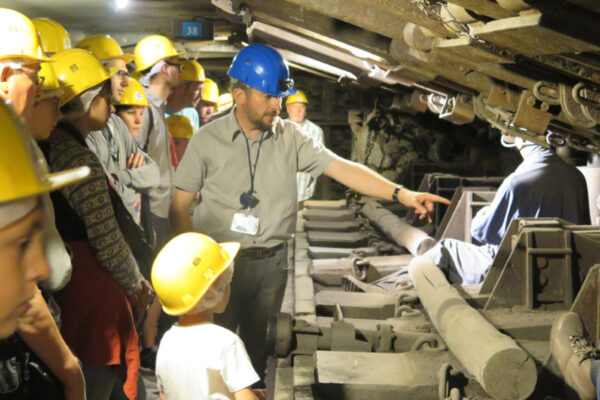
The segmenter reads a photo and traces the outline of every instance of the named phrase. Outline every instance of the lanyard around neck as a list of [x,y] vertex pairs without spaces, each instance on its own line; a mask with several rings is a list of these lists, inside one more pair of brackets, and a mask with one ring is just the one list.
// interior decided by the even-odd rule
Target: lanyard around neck
[[259,141],[259,144],[256,157],[253,166],[251,160],[250,147],[248,139],[246,135],[242,132],[243,135],[246,142],[248,160],[251,184],[248,193],[251,197],[254,190],[254,182],[256,171],[258,161],[262,144],[264,132],[261,133]]

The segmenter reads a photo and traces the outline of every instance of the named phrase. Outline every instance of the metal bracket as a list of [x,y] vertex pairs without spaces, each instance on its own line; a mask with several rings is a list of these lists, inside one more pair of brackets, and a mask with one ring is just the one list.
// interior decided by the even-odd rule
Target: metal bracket
[[427,103],[429,110],[435,114],[440,114],[444,106],[444,104],[446,100],[446,96],[441,95],[436,93],[431,93],[427,98]]
[[497,84],[493,84],[489,93],[486,103],[488,106],[499,107],[512,111],[516,111],[518,107],[519,99],[520,96],[518,92],[509,88],[508,86]]
[[449,121],[455,124],[461,125],[466,123],[470,123],[474,120],[475,114],[473,107],[472,98],[469,96],[464,94],[460,94],[455,97],[447,97],[439,114],[439,118],[445,120]]
[[553,115],[548,112],[549,107],[548,103],[543,102],[536,108],[538,101],[532,92],[527,90],[524,90],[521,95],[517,111],[512,122],[515,127],[523,128],[543,136]]

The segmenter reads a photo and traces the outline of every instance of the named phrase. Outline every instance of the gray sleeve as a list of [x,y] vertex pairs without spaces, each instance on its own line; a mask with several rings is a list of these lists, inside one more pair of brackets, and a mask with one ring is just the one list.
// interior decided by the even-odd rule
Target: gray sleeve
[[87,136],[85,140],[87,146],[98,158],[102,164],[102,165],[107,166],[109,161],[110,154],[107,143],[104,137],[100,131],[91,131]]
[[149,113],[152,112],[152,107],[146,107],[143,114],[142,119],[142,123],[138,134],[135,138],[138,144],[140,149],[143,149],[149,134],[148,130],[149,128]]
[[176,188],[192,193],[198,193],[203,185],[206,172],[205,158],[202,153],[206,146],[202,140],[204,135],[200,134],[195,134],[190,140],[183,157],[178,166],[173,179],[173,183]]
[[293,130],[294,139],[297,147],[298,171],[310,173],[313,178],[318,178],[331,164],[338,156],[313,138],[296,125]]
[[160,178],[160,172],[156,163],[144,152],[139,148],[131,135],[127,132],[125,133],[119,132],[124,141],[127,155],[142,151],[147,164],[139,168],[118,170],[115,174],[122,184],[128,186],[137,191],[149,189],[158,186]]

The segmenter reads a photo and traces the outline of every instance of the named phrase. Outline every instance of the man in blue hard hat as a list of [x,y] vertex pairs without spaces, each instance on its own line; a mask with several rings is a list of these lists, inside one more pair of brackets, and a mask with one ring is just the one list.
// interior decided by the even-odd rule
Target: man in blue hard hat
[[[315,178],[323,173],[361,193],[386,199],[393,199],[411,207],[424,219],[433,210],[434,202],[449,202],[433,194],[413,192],[386,179],[364,166],[339,157],[302,131],[297,124],[279,118],[282,98],[297,93],[286,62],[276,50],[261,44],[253,44],[239,51],[227,72],[232,81],[232,93],[236,105],[230,113],[204,126],[192,138],[174,177],[175,190],[170,208],[170,220],[176,233],[196,231],[209,235],[218,241],[236,241],[243,245],[238,255],[231,290],[231,299],[226,311],[217,318],[216,322],[234,331],[238,330],[258,374],[264,379],[266,362],[265,341],[267,322],[280,310],[287,278],[287,241],[294,232],[297,207],[296,172],[308,172]],[[199,192],[200,200],[195,205],[192,219],[189,212]]]

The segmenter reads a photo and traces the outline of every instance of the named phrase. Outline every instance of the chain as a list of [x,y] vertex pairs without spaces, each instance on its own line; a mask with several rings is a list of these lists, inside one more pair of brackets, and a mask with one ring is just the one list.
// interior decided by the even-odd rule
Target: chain
[[546,142],[551,145],[555,147],[560,147],[567,146],[576,150],[581,151],[592,153],[600,153],[600,146],[597,144],[586,138],[570,134],[556,132],[550,130],[546,136]]

